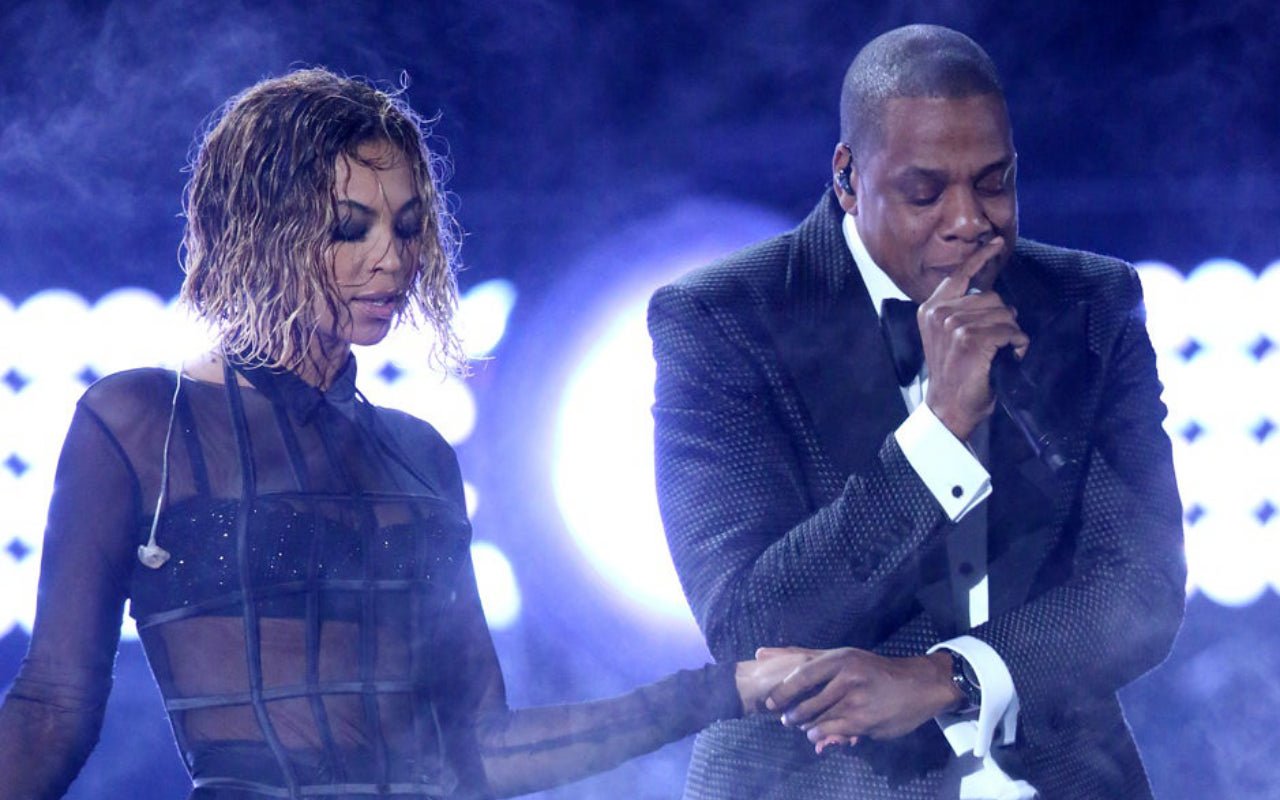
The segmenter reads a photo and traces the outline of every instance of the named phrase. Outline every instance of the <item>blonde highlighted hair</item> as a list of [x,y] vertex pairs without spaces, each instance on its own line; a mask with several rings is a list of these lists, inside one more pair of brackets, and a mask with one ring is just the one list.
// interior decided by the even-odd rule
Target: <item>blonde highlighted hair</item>
[[333,232],[339,220],[336,174],[339,157],[367,164],[356,152],[361,145],[382,141],[401,151],[410,167],[423,208],[416,270],[403,314],[432,328],[436,346],[425,356],[434,366],[465,373],[466,359],[451,322],[457,305],[456,269],[460,232],[446,205],[442,184],[446,163],[427,147],[428,123],[410,109],[397,92],[386,92],[364,81],[342,77],[318,67],[262,81],[229,100],[197,146],[184,201],[186,224],[183,243],[183,300],[216,329],[223,352],[242,362],[296,371],[305,365],[318,329],[317,308],[328,308],[332,320],[343,321],[349,312],[341,302],[332,268]]

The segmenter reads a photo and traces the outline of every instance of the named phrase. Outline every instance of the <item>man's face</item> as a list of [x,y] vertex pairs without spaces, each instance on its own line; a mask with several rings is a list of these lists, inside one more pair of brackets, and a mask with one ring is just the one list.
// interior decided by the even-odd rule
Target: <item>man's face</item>
[[980,95],[959,99],[922,97],[889,99],[886,107],[881,145],[852,168],[851,182],[853,194],[839,192],[842,207],[855,216],[858,232],[873,259],[913,301],[924,302],[946,276],[987,241],[998,235],[1005,239],[1001,251],[970,283],[987,290],[1010,257],[1017,237],[1016,160],[1004,101],[996,95]]

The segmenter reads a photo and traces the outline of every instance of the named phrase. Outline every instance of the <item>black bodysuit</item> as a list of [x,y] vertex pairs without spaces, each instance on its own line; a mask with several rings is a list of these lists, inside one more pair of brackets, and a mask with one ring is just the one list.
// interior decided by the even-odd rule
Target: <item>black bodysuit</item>
[[[192,798],[337,797],[473,798],[520,794],[587,775],[740,712],[731,665],[681,673],[616,699],[511,712],[480,604],[469,554],[470,534],[455,453],[431,426],[401,412],[371,406],[355,394],[353,361],[325,394],[290,374],[242,368],[253,388],[238,386],[229,367],[225,385],[184,379],[174,404],[175,374],[159,370],[136,370],[111,376],[92,387],[78,404],[58,468],[42,564],[39,610],[29,654],[0,715],[0,735],[36,736],[44,758],[1,780],[40,796],[61,794],[94,744],[109,686],[122,606],[127,598],[195,788]],[[171,408],[175,414],[156,542],[171,555],[157,570],[141,564],[136,549],[147,541],[162,480],[163,451]]]

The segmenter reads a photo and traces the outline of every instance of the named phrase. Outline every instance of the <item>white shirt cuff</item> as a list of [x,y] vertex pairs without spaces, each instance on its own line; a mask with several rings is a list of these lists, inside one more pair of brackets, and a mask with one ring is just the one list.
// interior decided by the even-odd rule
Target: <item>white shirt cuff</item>
[[973,714],[945,714],[936,718],[956,755],[972,750],[976,757],[987,756],[996,733],[1000,732],[1000,745],[1010,745],[1016,740],[1016,726],[1020,705],[1009,670],[1000,655],[986,643],[975,637],[966,635],[942,642],[929,649],[930,654],[942,649],[953,651],[963,657],[969,664],[981,688],[982,699],[975,726],[957,723],[973,722]]
[[990,475],[966,444],[957,439],[925,404],[921,403],[896,430],[895,437],[900,448],[913,468],[939,503],[952,522],[957,522],[991,493]]

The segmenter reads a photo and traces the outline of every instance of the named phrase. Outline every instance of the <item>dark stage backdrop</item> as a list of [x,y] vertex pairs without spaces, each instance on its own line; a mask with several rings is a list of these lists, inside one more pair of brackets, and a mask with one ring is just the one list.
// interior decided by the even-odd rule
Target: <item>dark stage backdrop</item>
[[[12,679],[26,646],[50,451],[57,455],[57,427],[32,422],[44,385],[68,392],[130,356],[75,356],[105,347],[97,334],[121,319],[118,288],[158,315],[177,290],[183,171],[194,137],[220,103],[255,80],[301,65],[320,65],[401,87],[417,111],[436,116],[434,144],[451,159],[453,203],[466,234],[462,280],[487,358],[467,385],[414,391],[403,356],[361,360],[388,392],[450,430],[475,497],[473,520],[484,549],[486,600],[514,706],[605,697],[707,657],[694,625],[673,592],[658,533],[632,534],[632,522],[651,525],[652,486],[643,454],[603,470],[581,430],[626,434],[612,454],[646,446],[644,340],[636,315],[652,285],[729,249],[796,223],[829,182],[840,78],[859,45],[904,22],[941,22],[970,34],[988,49],[1003,73],[1014,123],[1024,236],[1141,261],[1166,379],[1185,498],[1192,573],[1187,622],[1169,661],[1123,694],[1159,798],[1280,797],[1273,724],[1280,715],[1280,544],[1280,355],[1274,302],[1280,302],[1279,7],[1273,2],[793,2],[488,0],[475,2],[0,2],[0,416],[0,687]],[[188,785],[138,643],[124,641],[102,741],[69,796],[76,798],[180,798]],[[583,783],[544,793],[546,798],[679,797],[690,744],[685,741]],[[602,521],[587,499],[624,488]],[[77,365],[61,379],[38,374],[52,360]],[[608,413],[638,403],[635,430]],[[628,357],[632,372],[608,372]]]

